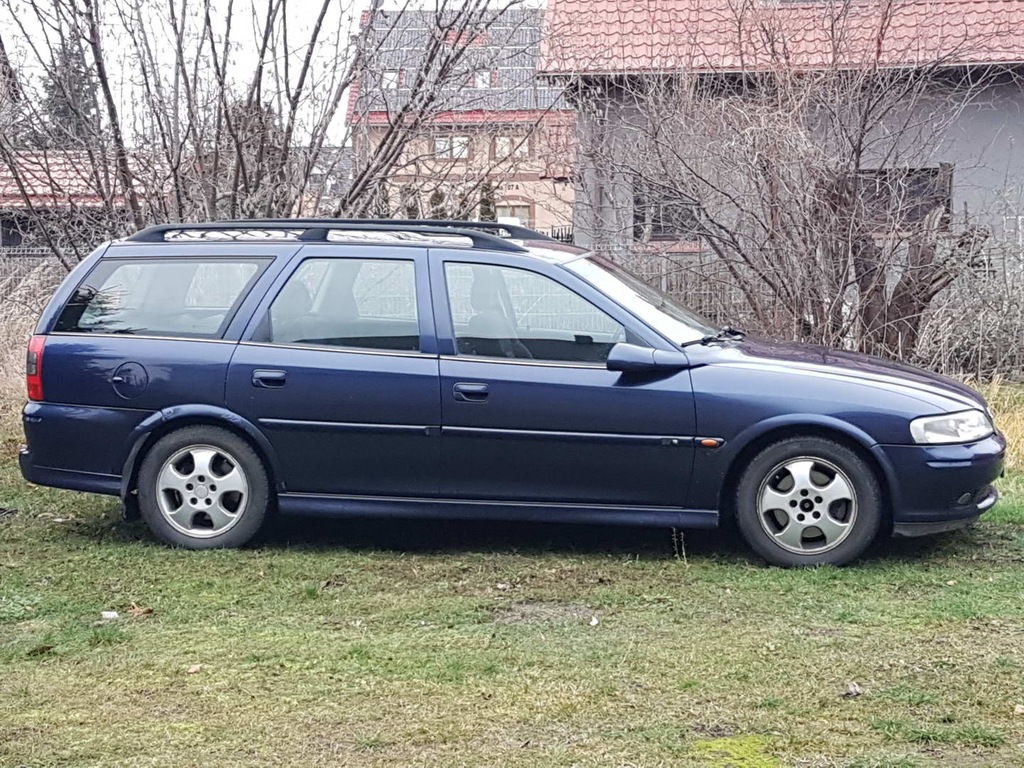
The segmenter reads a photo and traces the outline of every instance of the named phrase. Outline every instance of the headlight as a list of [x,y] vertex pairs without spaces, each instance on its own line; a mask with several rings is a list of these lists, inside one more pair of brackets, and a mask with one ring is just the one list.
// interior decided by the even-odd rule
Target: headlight
[[993,433],[994,429],[990,418],[979,409],[935,416],[921,417],[910,422],[911,435],[915,442],[921,444],[945,444],[973,442],[987,437]]

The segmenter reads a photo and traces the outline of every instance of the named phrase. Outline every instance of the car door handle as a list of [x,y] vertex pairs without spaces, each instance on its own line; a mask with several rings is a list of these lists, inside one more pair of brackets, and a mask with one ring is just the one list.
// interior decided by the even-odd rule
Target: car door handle
[[252,376],[252,382],[253,386],[261,388],[280,388],[284,386],[286,382],[287,373],[283,370],[268,370],[258,369],[253,371]]
[[489,389],[487,384],[479,383],[459,382],[454,385],[453,390],[454,398],[459,401],[479,403],[487,400],[489,393]]

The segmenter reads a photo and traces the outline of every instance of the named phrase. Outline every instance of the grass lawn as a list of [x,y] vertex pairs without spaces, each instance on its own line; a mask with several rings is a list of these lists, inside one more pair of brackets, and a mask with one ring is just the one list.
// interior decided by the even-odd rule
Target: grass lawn
[[[112,500],[27,487],[18,477],[14,439],[3,444],[0,474],[0,522],[0,766],[417,765],[811,766],[1024,765],[1024,673],[1024,473],[1003,480],[1004,502],[976,529],[931,540],[888,544],[864,564],[844,569],[785,571],[755,564],[727,540],[689,535],[675,543],[668,531],[493,524],[331,523],[296,518],[276,525],[257,549],[200,553],[170,550],[152,542],[140,525],[119,523]],[[107,609],[121,618],[102,622]],[[861,695],[845,695],[854,682]]]

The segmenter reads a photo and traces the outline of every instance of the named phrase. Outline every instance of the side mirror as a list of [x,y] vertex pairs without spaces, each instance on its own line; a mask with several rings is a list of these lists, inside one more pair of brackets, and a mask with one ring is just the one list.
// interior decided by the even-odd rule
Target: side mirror
[[610,349],[606,364],[608,370],[626,373],[636,373],[662,371],[667,372],[687,369],[690,365],[689,360],[683,352],[659,350],[626,343],[617,343]]

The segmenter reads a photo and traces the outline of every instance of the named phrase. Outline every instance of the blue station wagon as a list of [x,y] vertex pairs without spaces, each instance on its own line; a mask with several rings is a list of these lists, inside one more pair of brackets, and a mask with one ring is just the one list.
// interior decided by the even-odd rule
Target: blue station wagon
[[172,545],[194,548],[237,547],[249,541],[272,513],[489,519],[708,528],[729,520],[757,555],[778,565],[842,564],[860,556],[878,536],[937,533],[970,524],[994,504],[1006,446],[982,397],[961,383],[912,368],[844,351],[746,338],[741,332],[715,327],[608,260],[520,227],[491,223],[289,219],[156,226],[99,248],[72,271],[51,299],[29,344],[21,472],[33,483],[120,496],[128,514],[140,514],[157,537]]

